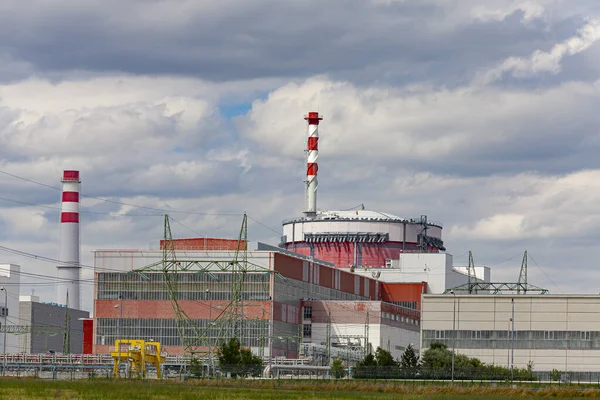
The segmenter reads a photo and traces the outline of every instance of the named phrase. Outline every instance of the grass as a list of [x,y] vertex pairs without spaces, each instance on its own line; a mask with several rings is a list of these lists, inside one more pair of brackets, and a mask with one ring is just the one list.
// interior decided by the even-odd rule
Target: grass
[[110,399],[121,400],[144,399],[185,400],[198,398],[216,400],[259,399],[406,399],[410,400],[475,399],[489,399],[494,400],[529,397],[600,398],[600,390],[590,388],[584,389],[572,386],[563,386],[547,387],[536,390],[526,387],[511,388],[504,386],[433,386],[404,384],[400,382],[345,381],[267,380],[219,380],[178,382],[170,381],[123,381],[103,380],[53,381],[28,378],[0,378],[0,399]]

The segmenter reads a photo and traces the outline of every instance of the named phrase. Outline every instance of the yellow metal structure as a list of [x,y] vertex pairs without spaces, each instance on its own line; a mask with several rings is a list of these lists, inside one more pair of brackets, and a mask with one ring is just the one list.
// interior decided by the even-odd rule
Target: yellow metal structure
[[147,363],[154,365],[156,369],[158,379],[162,378],[161,371],[161,364],[165,362],[166,358],[161,352],[161,344],[158,342],[148,342],[143,340],[123,339],[115,341],[115,351],[110,353],[114,360],[113,376],[117,377],[120,376],[119,372],[120,364],[125,362],[127,366],[127,377],[133,377],[146,378]]

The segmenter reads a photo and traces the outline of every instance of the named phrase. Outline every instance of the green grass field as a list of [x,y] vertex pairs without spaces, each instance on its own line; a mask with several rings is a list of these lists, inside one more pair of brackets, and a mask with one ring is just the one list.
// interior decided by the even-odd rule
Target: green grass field
[[480,386],[447,386],[407,385],[395,382],[335,381],[286,381],[239,380],[174,382],[158,381],[114,381],[110,380],[50,381],[46,380],[5,378],[0,380],[0,399],[128,399],[221,399],[225,400],[248,399],[420,399],[435,400],[448,399],[488,399],[493,400],[534,397],[583,398],[599,398],[600,392],[596,389],[583,389],[575,387],[548,387],[536,391],[526,387],[517,388]]

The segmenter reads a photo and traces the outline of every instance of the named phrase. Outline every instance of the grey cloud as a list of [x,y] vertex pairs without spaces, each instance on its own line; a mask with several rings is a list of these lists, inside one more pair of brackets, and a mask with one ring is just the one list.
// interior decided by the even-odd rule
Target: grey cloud
[[[501,60],[510,55],[524,55],[557,39],[545,35],[545,24],[536,19],[523,23],[523,13],[516,10],[501,20],[483,21],[455,11],[474,7],[472,3],[408,1],[384,5],[371,2],[330,1],[325,8],[322,3],[313,1],[279,2],[254,1],[236,2],[180,2],[106,1],[96,6],[63,0],[52,4],[40,2],[34,6],[10,1],[0,11],[0,48],[16,60],[33,65],[40,74],[64,70],[117,71],[139,74],[174,74],[191,75],[213,80],[232,80],[262,77],[292,77],[328,73],[342,78],[353,77],[359,81],[364,80],[356,71],[365,71],[374,77],[380,71],[379,80],[401,81],[404,73],[413,73],[416,77],[440,83],[442,78],[468,76],[474,72],[474,66]],[[568,14],[563,18],[574,19],[577,15]]]

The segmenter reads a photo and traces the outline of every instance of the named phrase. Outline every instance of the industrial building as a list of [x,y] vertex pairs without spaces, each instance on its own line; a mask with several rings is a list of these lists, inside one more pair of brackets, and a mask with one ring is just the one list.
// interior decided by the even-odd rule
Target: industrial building
[[600,295],[572,295],[522,294],[507,295],[463,294],[423,295],[421,322],[421,351],[425,351],[434,341],[444,344],[458,353],[478,358],[486,363],[511,367],[525,368],[529,362],[533,362],[535,372],[548,372],[553,370],[573,372],[600,372]]
[[83,318],[89,318],[89,312],[66,307],[55,303],[41,303],[38,296],[20,296],[18,309],[19,323],[24,329],[19,335],[19,347],[18,352],[35,354],[40,353],[72,353],[79,354],[83,353]]
[[[328,302],[354,307],[355,302],[373,302],[371,328],[374,332],[369,343],[361,342],[359,347],[380,346],[379,325],[386,325],[380,318],[380,312],[389,313],[389,329],[397,329],[397,333],[389,336],[393,346],[399,346],[406,340],[403,336],[410,333],[412,341],[416,341],[414,336],[418,329],[418,314],[403,307],[381,303],[380,283],[376,280],[336,269],[331,265],[261,244],[261,250],[244,250],[249,267],[244,279],[241,295],[243,299],[243,313],[240,317],[242,343],[252,348],[255,354],[295,358],[299,356],[298,344],[306,341],[310,343],[319,335],[321,319],[315,319],[315,336],[311,334],[313,319],[304,320],[302,316],[311,315],[305,308],[325,304],[326,309],[337,309]],[[93,254],[96,280],[94,308],[95,324],[94,353],[105,353],[118,337],[160,341],[170,354],[181,354],[184,349],[173,310],[173,303],[164,285],[164,273],[144,271],[144,267],[161,261],[164,255],[162,251],[120,250],[99,250]],[[178,250],[176,257],[181,262],[197,262],[200,271],[178,272],[179,292],[178,303],[192,323],[208,336],[196,350],[208,351],[207,346],[220,344],[224,339],[222,331],[210,325],[232,304],[232,273],[218,269],[217,264],[233,260],[236,255],[234,251],[211,250]],[[364,334],[365,318],[356,312],[351,318],[337,321],[334,313],[334,330],[342,332],[341,322],[360,325]],[[332,344],[337,334],[331,334]],[[204,246],[203,239],[196,240]]]

